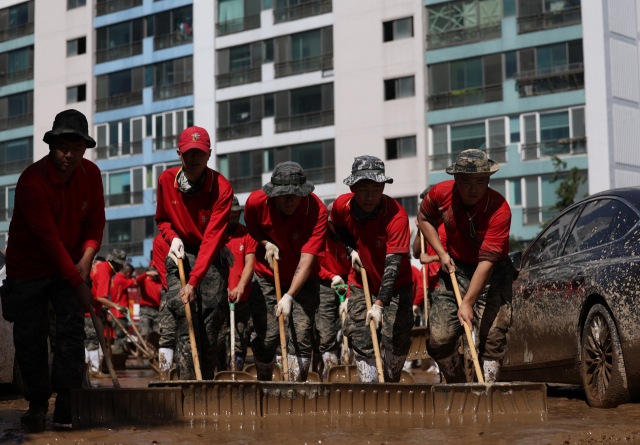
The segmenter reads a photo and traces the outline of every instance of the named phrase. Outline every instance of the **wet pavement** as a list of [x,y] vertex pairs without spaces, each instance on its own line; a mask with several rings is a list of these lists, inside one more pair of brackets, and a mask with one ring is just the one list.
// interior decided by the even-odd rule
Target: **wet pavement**
[[[214,442],[224,444],[331,444],[336,443],[359,444],[405,443],[474,444],[479,443],[502,444],[584,444],[607,443],[640,443],[640,404],[627,404],[611,410],[592,409],[587,405],[581,387],[549,386],[548,414],[529,417],[479,416],[379,416],[363,416],[343,417],[324,415],[312,417],[282,416],[252,420],[203,420],[156,425],[144,423],[114,426],[77,431],[48,431],[38,434],[25,434],[20,425],[19,417],[28,407],[23,399],[8,395],[0,395],[0,443],[51,444],[101,444],[144,443],[172,444],[181,443],[201,444]],[[153,371],[129,370],[117,373],[123,387],[141,387],[157,377]],[[415,376],[417,381],[434,380],[433,376],[418,371]],[[111,386],[110,380],[99,380],[92,383],[97,386]],[[50,405],[49,422],[53,411],[53,398]]]

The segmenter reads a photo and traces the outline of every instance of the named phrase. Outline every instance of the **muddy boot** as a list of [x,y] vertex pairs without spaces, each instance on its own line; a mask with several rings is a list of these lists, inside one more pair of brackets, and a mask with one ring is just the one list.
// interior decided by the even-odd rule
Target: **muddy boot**
[[363,358],[356,356],[355,359],[356,364],[358,373],[358,381],[362,383],[377,382],[379,381],[377,373],[376,364],[375,358],[369,359]]
[[173,358],[174,352],[172,349],[164,348],[159,348],[159,364],[160,376],[159,374],[160,381],[170,381],[170,371],[172,367],[173,363]]
[[442,374],[448,384],[457,383],[467,383],[467,378],[465,372],[463,356],[457,349],[448,357],[437,360],[437,363]]
[[101,372],[101,362],[99,354],[99,350],[92,351],[88,351],[89,359],[89,373],[90,377],[95,378],[104,378],[108,377]]
[[[234,355],[236,371],[243,371],[244,364],[244,360],[242,356]],[[228,365],[229,366],[229,370],[231,370],[232,369],[230,359]]]
[[485,383],[494,383],[498,381],[499,374],[501,367],[501,362],[498,360],[486,360],[481,358],[480,361],[483,371]]
[[339,350],[338,349],[330,351],[322,353],[322,358],[324,365],[323,380],[325,380],[328,374],[330,368],[334,367],[339,365]]
[[289,372],[290,382],[305,382],[307,378],[311,362],[311,358],[307,358],[299,357],[290,353],[287,357]]
[[270,363],[264,363],[254,358],[254,360],[256,367],[257,379],[260,381],[272,381],[274,360],[273,358]]
[[399,383],[401,376],[401,372],[405,363],[406,355],[400,356],[393,355],[390,351],[383,349],[382,352],[382,358],[384,374],[385,378],[385,382],[394,383]]
[[60,425],[72,425],[71,408],[71,401],[70,392],[66,391],[65,393],[58,393],[56,397],[55,406],[53,417],[53,423]]
[[21,422],[27,433],[37,433],[45,430],[46,415],[48,410],[48,401],[42,401],[40,402],[30,402],[28,411],[21,416]]

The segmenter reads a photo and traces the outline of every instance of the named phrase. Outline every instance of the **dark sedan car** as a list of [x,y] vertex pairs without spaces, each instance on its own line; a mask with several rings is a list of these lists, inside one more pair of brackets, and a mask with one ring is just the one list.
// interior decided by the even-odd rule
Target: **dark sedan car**
[[514,280],[513,321],[508,337],[508,351],[503,364],[502,380],[521,380],[583,384],[589,404],[595,407],[613,407],[639,397],[640,387],[640,188],[625,188],[595,194],[570,206],[556,217],[541,233],[521,257],[519,253],[512,255],[516,268],[520,270],[518,278]]

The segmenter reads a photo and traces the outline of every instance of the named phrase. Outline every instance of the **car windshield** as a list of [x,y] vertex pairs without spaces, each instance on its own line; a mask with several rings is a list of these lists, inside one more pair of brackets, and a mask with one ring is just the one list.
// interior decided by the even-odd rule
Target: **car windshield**
[[567,240],[564,250],[565,255],[583,251],[603,244],[612,241],[613,227],[613,222],[616,217],[619,201],[610,199],[603,199],[595,201],[588,202],[585,206]]

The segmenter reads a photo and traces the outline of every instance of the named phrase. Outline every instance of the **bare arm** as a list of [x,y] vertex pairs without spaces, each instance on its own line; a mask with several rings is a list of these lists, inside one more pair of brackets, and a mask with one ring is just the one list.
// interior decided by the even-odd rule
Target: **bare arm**
[[412,248],[413,256],[414,258],[419,259],[421,255],[421,247],[420,243],[421,237],[419,232],[416,236],[414,240]]
[[436,252],[443,268],[447,273],[451,273],[455,271],[455,264],[451,258],[446,252],[443,247],[437,230],[431,223],[426,220],[421,212],[419,212],[418,219],[420,229],[425,235],[426,240]]
[[470,283],[469,288],[462,302],[462,304],[458,312],[458,317],[461,323],[464,321],[470,326],[473,319],[473,307],[475,303],[484,290],[492,274],[493,268],[493,263],[486,261],[481,261],[478,265],[474,273]]
[[238,284],[231,292],[231,296],[235,303],[239,298],[243,295],[246,287],[250,282],[254,271],[255,253],[250,253],[245,255],[245,264],[241,276],[240,280]]
[[114,303],[110,300],[104,297],[100,297],[96,299],[96,301],[106,307],[107,307],[119,310],[123,307]]
[[287,293],[295,298],[298,293],[302,288],[306,282],[315,263],[317,259],[315,255],[308,253],[301,253],[301,257],[297,268],[295,273],[291,284]]

